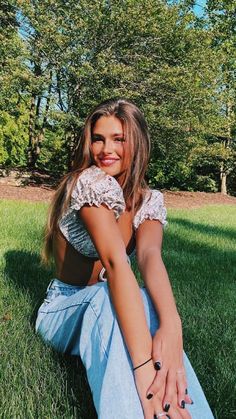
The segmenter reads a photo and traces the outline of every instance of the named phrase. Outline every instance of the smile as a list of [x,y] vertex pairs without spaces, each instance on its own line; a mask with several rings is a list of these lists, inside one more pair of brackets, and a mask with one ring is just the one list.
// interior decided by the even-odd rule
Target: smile
[[105,166],[109,166],[113,164],[119,160],[117,159],[108,158],[104,159],[100,159],[101,164]]

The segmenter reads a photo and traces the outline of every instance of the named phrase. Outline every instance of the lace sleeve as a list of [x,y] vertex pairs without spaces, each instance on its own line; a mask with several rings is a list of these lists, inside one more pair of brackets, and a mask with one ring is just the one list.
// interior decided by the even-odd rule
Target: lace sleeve
[[133,223],[135,229],[137,229],[141,223],[142,224],[146,219],[153,220],[159,220],[163,225],[164,227],[167,223],[166,218],[167,212],[164,203],[163,195],[160,191],[156,190],[151,190],[149,194],[144,198],[144,201],[142,205],[135,215]]
[[113,210],[116,218],[118,218],[125,209],[125,203],[122,189],[116,180],[116,179],[106,173],[96,166],[92,166],[83,171],[79,177],[76,186],[72,192],[70,209],[79,210],[83,205],[88,204],[91,206],[94,205],[98,207],[102,204],[105,204],[108,208]]

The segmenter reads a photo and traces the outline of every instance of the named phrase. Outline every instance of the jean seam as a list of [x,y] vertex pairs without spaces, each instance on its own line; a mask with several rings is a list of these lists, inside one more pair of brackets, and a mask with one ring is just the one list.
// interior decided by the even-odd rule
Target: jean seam
[[96,323],[98,331],[98,332],[100,339],[101,347],[107,359],[108,359],[108,354],[106,349],[105,340],[102,333],[101,328],[99,326],[99,316],[98,316],[94,307],[91,301],[90,300],[89,304],[93,312],[96,319]]
[[[61,308],[53,309],[45,311],[39,309],[39,313],[49,314],[54,313],[56,313],[62,311],[67,310],[72,307],[79,306],[85,304],[90,304],[90,301],[81,301],[83,302],[71,304],[65,307]],[[51,301],[49,302],[54,302],[55,300]]]
[[63,311],[68,309],[69,308],[77,306],[82,306],[80,305],[86,304],[90,306],[93,312],[96,319],[97,326],[101,344],[102,349],[107,358],[108,358],[108,354],[106,350],[106,347],[104,343],[105,340],[101,331],[101,329],[99,325],[99,316],[98,316],[94,307],[91,301],[82,301],[84,302],[73,304],[72,304],[69,306],[55,310],[45,310],[47,311],[41,310],[40,309],[39,314],[45,314],[45,315]]

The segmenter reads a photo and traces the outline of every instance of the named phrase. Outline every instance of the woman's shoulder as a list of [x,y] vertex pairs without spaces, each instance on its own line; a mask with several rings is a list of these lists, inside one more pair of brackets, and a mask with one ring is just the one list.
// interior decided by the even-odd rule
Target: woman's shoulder
[[135,215],[133,223],[136,230],[146,219],[153,220],[157,220],[161,222],[164,227],[167,223],[166,219],[167,213],[166,208],[164,202],[164,197],[162,192],[156,189],[151,189],[147,188],[144,192],[143,201],[139,209]]
[[85,204],[94,205],[99,207],[101,204],[105,204],[109,209],[113,209],[113,210],[117,219],[125,209],[125,202],[123,194],[123,191],[121,187],[114,177],[111,176],[98,167],[93,165],[83,170],[78,177],[75,187],[72,192],[71,199],[71,208],[78,210]]

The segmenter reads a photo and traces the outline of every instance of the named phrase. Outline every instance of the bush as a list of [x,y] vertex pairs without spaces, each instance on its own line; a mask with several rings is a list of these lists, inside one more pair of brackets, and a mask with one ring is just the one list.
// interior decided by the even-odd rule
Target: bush
[[0,112],[0,120],[1,124],[0,129],[0,165],[4,166],[17,167],[15,166],[25,167],[27,164],[27,148],[28,142],[27,123],[25,114],[15,117],[6,112]]
[[195,187],[197,190],[207,192],[217,192],[218,190],[218,186],[216,181],[208,176],[204,176],[198,175],[200,176],[196,176]]

